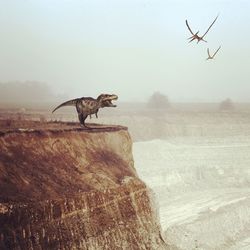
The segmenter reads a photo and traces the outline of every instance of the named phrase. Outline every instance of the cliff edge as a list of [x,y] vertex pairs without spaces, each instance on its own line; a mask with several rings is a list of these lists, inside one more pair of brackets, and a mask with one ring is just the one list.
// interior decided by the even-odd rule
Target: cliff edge
[[0,249],[86,249],[90,250],[107,249],[169,249],[161,235],[161,231],[152,197],[151,192],[138,177],[135,170],[132,153],[132,142],[126,127],[93,125],[91,130],[83,130],[73,123],[43,123],[31,122],[21,125],[3,126],[3,121],[0,126]]

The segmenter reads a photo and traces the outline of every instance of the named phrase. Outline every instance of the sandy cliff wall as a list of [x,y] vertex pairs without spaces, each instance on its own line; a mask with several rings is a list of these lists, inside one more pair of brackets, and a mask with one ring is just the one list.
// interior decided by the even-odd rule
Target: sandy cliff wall
[[160,229],[152,201],[151,192],[137,176],[133,163],[131,139],[125,127],[96,128],[90,131],[67,127],[62,128],[8,131],[2,132],[0,138],[0,249],[137,249],[168,249],[161,236]]

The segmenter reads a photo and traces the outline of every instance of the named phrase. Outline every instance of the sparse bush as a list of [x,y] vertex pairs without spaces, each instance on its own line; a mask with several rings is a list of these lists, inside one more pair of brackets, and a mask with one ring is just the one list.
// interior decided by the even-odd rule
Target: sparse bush
[[230,111],[234,109],[234,105],[231,99],[229,98],[228,98],[224,100],[220,103],[219,108],[220,110],[225,111]]
[[158,109],[166,109],[170,107],[170,104],[167,96],[162,94],[159,92],[155,92],[150,98],[147,105],[149,107],[147,108]]

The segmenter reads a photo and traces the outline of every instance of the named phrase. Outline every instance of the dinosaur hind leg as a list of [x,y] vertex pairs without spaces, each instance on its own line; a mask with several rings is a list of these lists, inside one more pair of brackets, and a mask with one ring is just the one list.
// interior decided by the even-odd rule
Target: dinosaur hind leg
[[78,113],[78,116],[81,126],[88,128],[85,124],[85,121],[87,117],[88,116],[81,113]]

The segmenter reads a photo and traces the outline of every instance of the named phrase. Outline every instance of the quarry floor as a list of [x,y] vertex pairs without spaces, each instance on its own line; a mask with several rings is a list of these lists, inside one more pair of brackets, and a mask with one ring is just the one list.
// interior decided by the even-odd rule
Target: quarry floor
[[158,201],[161,225],[165,232],[165,236],[168,242],[174,245],[179,249],[211,249],[222,250],[226,249],[243,250],[250,249],[250,170],[250,136],[203,137],[177,137],[164,140],[156,140],[134,143],[133,152],[136,167],[139,175],[154,191]]

